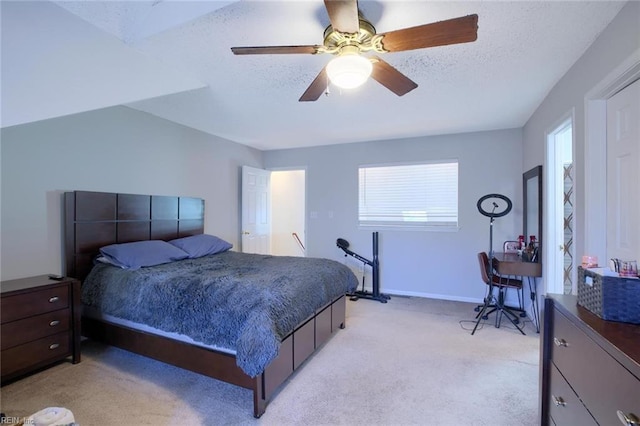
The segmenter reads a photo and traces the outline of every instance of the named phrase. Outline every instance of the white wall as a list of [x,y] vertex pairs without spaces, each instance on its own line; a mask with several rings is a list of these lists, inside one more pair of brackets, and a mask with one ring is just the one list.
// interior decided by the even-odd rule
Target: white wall
[[[307,255],[345,260],[334,241],[339,237],[349,239],[355,252],[371,258],[371,231],[357,229],[357,167],[361,164],[455,158],[460,161],[460,232],[413,232],[380,230],[381,287],[384,292],[477,301],[482,297],[485,289],[479,278],[476,253],[488,249],[488,219],[477,212],[476,201],[484,194],[497,192],[507,195],[514,203],[514,211],[494,224],[494,240],[498,242],[518,234],[521,227],[521,130],[512,130],[330,146],[307,149],[262,152],[224,140],[124,107],[118,107],[2,129],[1,155],[2,173],[1,219],[2,239],[1,279],[8,279],[62,270],[61,192],[79,190],[195,196],[206,199],[206,231],[221,236],[237,246],[239,239],[239,169],[242,164],[273,169],[305,166],[307,182]],[[314,211],[318,218],[309,219]]]
[[[479,213],[475,204],[481,196],[491,193],[500,193],[509,197],[515,206],[510,214],[497,220],[494,225],[494,250],[504,239],[512,239],[521,233],[522,223],[522,137],[520,129],[338,145],[300,149],[269,151],[264,153],[264,168],[279,168],[305,166],[307,181],[307,256],[322,257],[348,261],[357,270],[357,263],[345,258],[334,242],[338,237],[350,241],[352,250],[368,259],[372,257],[372,231],[359,229],[357,220],[358,200],[358,165],[455,158],[459,160],[459,218],[460,230],[456,232],[440,232],[379,230],[380,282],[382,292],[459,300],[476,301],[481,300],[486,289],[480,278],[477,256],[478,251],[489,251],[489,219]],[[371,285],[371,275],[366,278],[367,286]]]
[[239,197],[240,165],[262,167],[262,155],[260,151],[206,134],[126,107],[112,108],[1,129],[1,280],[40,274],[62,272],[62,232],[61,193],[65,191],[82,190],[161,195],[193,196],[205,199],[205,231],[220,236],[239,248]]
[[1,9],[2,51],[2,123],[3,127],[33,122],[73,114],[206,87],[205,83],[173,68],[162,61],[140,53],[136,48],[97,28],[51,1],[3,1],[0,5]]
[[[587,145],[585,102],[585,97],[615,70],[632,56],[637,56],[640,48],[640,2],[630,1],[623,8],[617,16],[581,57],[554,87],[523,128],[523,171],[539,164],[545,165],[545,134],[564,116],[573,110],[575,114],[574,130],[575,182],[575,217],[576,233],[575,238],[577,263],[583,254],[598,254],[585,252],[585,241],[590,238],[596,238],[594,234],[600,234],[604,223],[587,223],[586,218],[587,206],[586,201],[589,196],[598,205],[604,205],[602,194],[586,194],[586,184],[588,175],[599,174],[606,168],[606,158],[600,156],[590,160],[595,166],[586,167]],[[545,247],[542,252],[548,251],[551,247]],[[543,229],[549,229],[545,222]]]

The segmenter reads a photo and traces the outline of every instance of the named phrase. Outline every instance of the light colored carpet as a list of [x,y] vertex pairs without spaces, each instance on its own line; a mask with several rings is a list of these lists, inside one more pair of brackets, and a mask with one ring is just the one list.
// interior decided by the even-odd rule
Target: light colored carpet
[[347,328],[336,333],[325,346],[299,369],[269,405],[264,415],[258,421],[252,417],[252,393],[246,390],[114,348],[88,341],[83,342],[82,362],[75,365],[64,363],[1,388],[1,409],[9,416],[27,416],[45,407],[60,406],[70,409],[81,426],[141,425],[215,425],[248,424],[273,425],[522,425],[537,425],[539,338],[530,322],[526,324],[524,337],[506,320],[498,330],[493,325],[493,316],[471,337],[474,314],[472,304],[416,298],[394,297],[387,304],[366,300],[347,302]]

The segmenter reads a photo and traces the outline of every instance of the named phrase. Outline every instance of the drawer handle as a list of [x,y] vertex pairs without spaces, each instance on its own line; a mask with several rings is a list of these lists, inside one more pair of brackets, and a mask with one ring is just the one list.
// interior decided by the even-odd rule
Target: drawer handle
[[49,323],[49,326],[54,327],[52,326],[56,326],[60,324],[60,321],[58,320],[54,320]]
[[552,395],[552,398],[555,405],[559,407],[563,407],[566,406],[566,403],[562,397],[557,397]]
[[617,410],[617,415],[622,424],[628,426],[640,425],[640,420],[637,416],[632,413],[625,413],[621,410]]
[[568,342],[567,341],[563,339],[559,339],[554,337],[554,344],[557,346],[562,347],[566,347],[568,346]]
[[52,303],[58,302],[59,298],[58,296],[54,296],[50,298],[49,297],[49,302]]
[[60,345],[58,343],[54,343],[50,345],[49,344],[49,349],[52,350],[57,349]]

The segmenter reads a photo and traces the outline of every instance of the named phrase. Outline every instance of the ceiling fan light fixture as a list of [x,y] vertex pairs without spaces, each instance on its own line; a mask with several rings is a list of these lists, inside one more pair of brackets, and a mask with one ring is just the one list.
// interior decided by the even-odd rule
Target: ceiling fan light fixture
[[361,86],[370,77],[372,70],[372,64],[370,60],[355,53],[344,53],[332,59],[327,65],[326,70],[327,74],[331,82],[340,88],[349,89],[355,88]]

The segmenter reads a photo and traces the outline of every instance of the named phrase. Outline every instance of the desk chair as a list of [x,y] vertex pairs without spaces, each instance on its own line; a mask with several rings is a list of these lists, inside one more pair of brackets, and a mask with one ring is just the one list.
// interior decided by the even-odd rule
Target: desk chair
[[[527,316],[524,304],[524,286],[510,286],[506,289],[510,288],[515,289],[518,299],[518,308],[511,308],[520,312],[519,316],[523,318]],[[503,244],[503,252],[510,254],[518,254],[520,244],[519,241],[505,241]],[[516,280],[523,281],[523,278],[518,276],[503,276],[502,277]],[[478,312],[482,309],[483,305],[482,303],[474,308],[474,312]],[[494,275],[501,275],[496,272],[494,261],[494,263],[492,271]],[[506,292],[505,295],[506,298]]]
[[[503,252],[511,254],[518,254],[520,246],[519,241],[505,241],[503,244]],[[526,312],[524,306],[524,286],[520,286],[520,288],[515,290],[517,293],[519,310],[521,310],[520,317],[526,317]],[[522,281],[524,278],[517,276],[513,276],[512,278],[518,279]]]
[[[522,280],[506,277],[502,277],[494,272],[492,266],[489,265],[489,258],[485,252],[480,252],[478,255],[480,270],[482,279],[488,287],[488,292],[483,304],[476,316],[478,320],[471,334],[474,334],[481,319],[487,319],[491,313],[496,312],[495,327],[499,329],[503,315],[524,335],[523,329],[518,326],[519,319],[515,312],[524,312],[524,309],[515,308],[506,306],[504,302],[506,290],[510,288],[514,288],[521,292],[523,285]],[[489,271],[491,266],[491,273]]]

